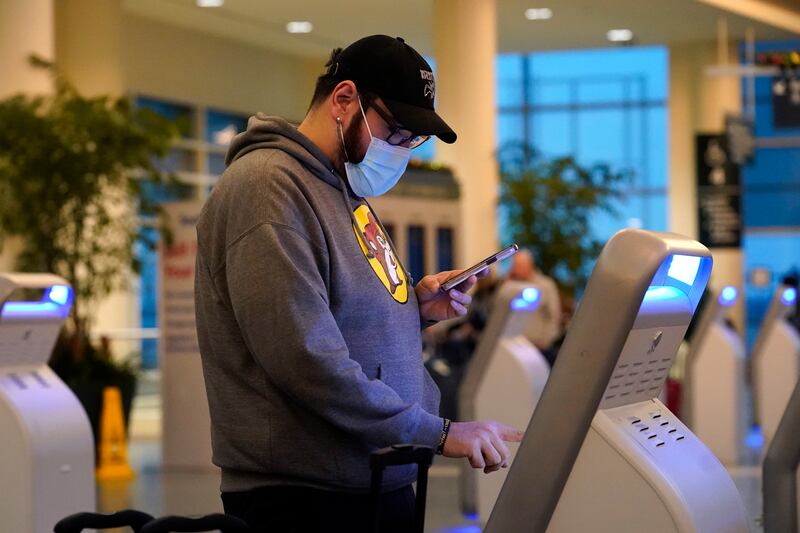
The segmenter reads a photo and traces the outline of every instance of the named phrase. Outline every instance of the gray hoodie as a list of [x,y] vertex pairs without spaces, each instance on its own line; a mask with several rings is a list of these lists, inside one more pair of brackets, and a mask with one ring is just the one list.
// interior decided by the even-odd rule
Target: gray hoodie
[[[213,463],[222,468],[222,491],[241,491],[267,485],[298,485],[357,492],[368,490],[370,477],[368,459],[370,451],[396,443],[437,444],[444,424],[438,413],[439,392],[422,363],[419,309],[414,290],[374,212],[345,186],[327,157],[309,140],[283,119],[256,115],[232,143],[227,158],[228,167],[211,194],[197,223],[198,247],[195,289],[197,328],[212,425]],[[385,476],[384,490],[391,490],[413,482],[415,466],[390,467]]]

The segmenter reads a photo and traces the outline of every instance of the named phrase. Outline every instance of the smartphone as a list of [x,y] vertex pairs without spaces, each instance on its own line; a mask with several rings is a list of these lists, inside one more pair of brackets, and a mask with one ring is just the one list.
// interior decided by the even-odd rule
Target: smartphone
[[519,247],[517,244],[512,244],[506,248],[490,256],[460,273],[446,280],[440,287],[440,291],[447,292],[456,286],[460,284],[472,276],[477,274],[487,268],[492,264],[510,257],[518,251]]

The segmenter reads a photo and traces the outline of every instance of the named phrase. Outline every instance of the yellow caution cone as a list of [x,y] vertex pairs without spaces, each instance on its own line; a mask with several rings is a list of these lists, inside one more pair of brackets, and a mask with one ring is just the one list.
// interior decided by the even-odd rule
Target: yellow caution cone
[[101,412],[99,454],[99,465],[96,471],[97,480],[131,480],[135,475],[127,460],[127,442],[120,390],[116,387],[105,387],[103,393],[103,402]]

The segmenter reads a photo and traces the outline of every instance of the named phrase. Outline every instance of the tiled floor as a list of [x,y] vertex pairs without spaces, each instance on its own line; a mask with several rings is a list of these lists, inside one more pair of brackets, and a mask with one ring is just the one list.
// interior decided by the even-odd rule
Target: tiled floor
[[[219,474],[214,471],[163,471],[160,464],[160,447],[157,439],[139,438],[130,443],[129,454],[131,465],[137,472],[137,478],[131,482],[117,483],[103,483],[98,494],[98,509],[108,511],[124,508],[136,508],[157,516],[168,514],[193,515],[218,512],[222,509],[218,494]],[[430,533],[479,533],[479,526],[461,515],[458,504],[458,476],[457,462],[445,459],[443,463],[438,461],[431,470],[426,517],[426,531]],[[731,472],[754,524],[761,512],[760,471],[755,467],[735,467]],[[761,531],[760,527],[754,525],[754,531]]]

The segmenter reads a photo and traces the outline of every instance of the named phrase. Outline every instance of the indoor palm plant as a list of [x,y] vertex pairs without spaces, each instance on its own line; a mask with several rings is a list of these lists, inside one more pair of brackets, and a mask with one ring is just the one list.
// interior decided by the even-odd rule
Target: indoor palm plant
[[91,344],[92,317],[98,303],[114,289],[122,286],[138,266],[133,244],[140,239],[141,217],[158,215],[158,206],[148,201],[142,190],[145,183],[170,184],[175,178],[159,170],[158,159],[166,154],[178,130],[177,125],[150,111],[134,107],[128,98],[106,96],[84,97],[50,62],[31,56],[31,68],[47,69],[52,75],[53,91],[46,95],[16,95],[0,101],[0,245],[10,236],[20,244],[15,266],[18,271],[55,273],[67,279],[74,289],[74,304],[51,361],[52,366],[77,393],[90,412],[85,387],[96,389],[106,382],[126,387],[135,377],[130,366],[115,362],[106,343]]
[[630,181],[631,173],[624,171],[614,171],[607,165],[582,166],[572,157],[547,158],[528,145],[510,143],[498,152],[501,181],[500,203],[505,239],[531,249],[539,269],[558,280],[563,291],[570,296],[583,287],[588,277],[589,267],[596,258],[603,244],[591,232],[592,217],[600,211],[616,214],[615,203],[624,196],[623,186]]

